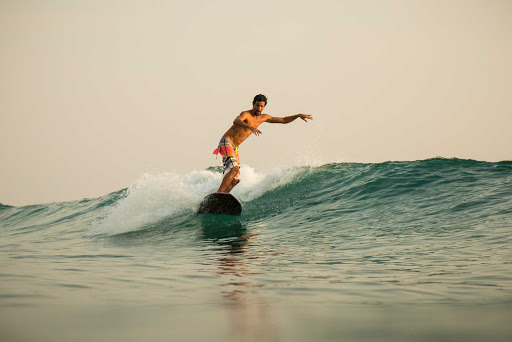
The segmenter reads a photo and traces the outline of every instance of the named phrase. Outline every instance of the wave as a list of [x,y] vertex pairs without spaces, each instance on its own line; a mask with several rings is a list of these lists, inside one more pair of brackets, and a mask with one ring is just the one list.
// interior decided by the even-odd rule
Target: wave
[[[241,219],[247,221],[274,220],[288,226],[316,222],[325,225],[347,224],[388,225],[405,223],[411,227],[434,221],[447,225],[473,224],[478,219],[511,221],[512,209],[512,161],[505,161],[496,163],[457,159],[434,158],[425,160],[408,162],[390,162],[370,164],[358,163],[335,163],[318,166],[303,166],[259,172],[247,165],[241,167],[241,183],[231,192],[241,200],[244,209]],[[95,199],[18,207],[0,205],[0,225],[15,234],[23,234],[46,229],[63,224],[69,229],[75,227],[87,236],[110,236],[150,229],[161,226],[184,226],[194,219],[194,213],[202,198],[217,189],[223,176],[219,168],[210,168],[183,175],[173,173],[145,174],[128,188]]]
[[[216,191],[224,175],[216,168],[192,172],[183,176],[173,173],[145,174],[127,189],[125,197],[113,206],[105,217],[95,222],[95,226],[88,235],[116,235],[146,227],[170,217],[177,217],[181,215],[192,215],[196,210],[201,200],[208,194]],[[306,168],[275,169],[265,173],[258,173],[248,165],[243,165],[240,170],[242,182],[232,190],[232,194],[238,198],[243,203],[250,202],[268,192],[292,182],[299,173],[304,172]]]

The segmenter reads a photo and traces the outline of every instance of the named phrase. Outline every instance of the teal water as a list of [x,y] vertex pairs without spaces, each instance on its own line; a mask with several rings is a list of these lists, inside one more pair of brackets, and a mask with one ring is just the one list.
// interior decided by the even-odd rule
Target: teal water
[[38,341],[97,340],[120,341],[151,340],[222,341],[510,341],[512,334],[512,163],[438,158],[420,161],[371,164],[345,163],[277,169],[262,174],[247,166],[242,168],[242,182],[232,192],[242,201],[243,213],[240,218],[195,216],[194,210],[205,195],[216,190],[222,176],[217,167],[178,176],[174,173],[146,174],[128,188],[94,199],[17,207],[0,204],[0,341]]

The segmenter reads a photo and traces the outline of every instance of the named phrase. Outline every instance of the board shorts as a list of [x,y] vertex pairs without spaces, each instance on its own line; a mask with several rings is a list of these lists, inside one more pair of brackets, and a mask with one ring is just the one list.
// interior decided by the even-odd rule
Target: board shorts
[[[213,151],[213,154],[219,155],[220,153],[223,158],[223,174],[227,173],[234,167],[240,165],[240,161],[237,147],[233,145],[233,143],[226,139],[222,138],[219,143],[218,148]],[[235,177],[235,179],[240,179],[240,170]]]

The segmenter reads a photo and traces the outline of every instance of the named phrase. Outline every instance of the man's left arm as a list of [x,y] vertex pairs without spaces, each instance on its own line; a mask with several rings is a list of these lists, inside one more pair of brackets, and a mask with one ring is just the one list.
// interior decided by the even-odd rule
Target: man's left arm
[[306,122],[307,122],[307,119],[312,120],[314,119],[311,115],[303,114],[298,114],[290,116],[284,117],[273,117],[267,114],[265,114],[265,122],[274,123],[279,123],[286,124],[291,122],[297,119],[298,118],[300,118]]

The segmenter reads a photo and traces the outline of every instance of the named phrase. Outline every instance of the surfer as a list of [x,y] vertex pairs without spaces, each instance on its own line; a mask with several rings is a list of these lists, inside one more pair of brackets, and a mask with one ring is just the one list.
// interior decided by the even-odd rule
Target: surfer
[[234,186],[240,182],[240,161],[238,151],[238,146],[252,134],[258,136],[263,133],[257,128],[264,122],[287,124],[299,118],[307,122],[307,119],[313,120],[312,115],[300,114],[284,117],[273,117],[267,114],[262,113],[267,103],[267,99],[265,95],[259,94],[254,97],[253,102],[253,108],[243,112],[235,118],[231,127],[222,137],[216,150],[214,150],[214,154],[221,154],[223,158],[223,169],[224,177],[218,190],[218,192],[228,193],[232,190]]

